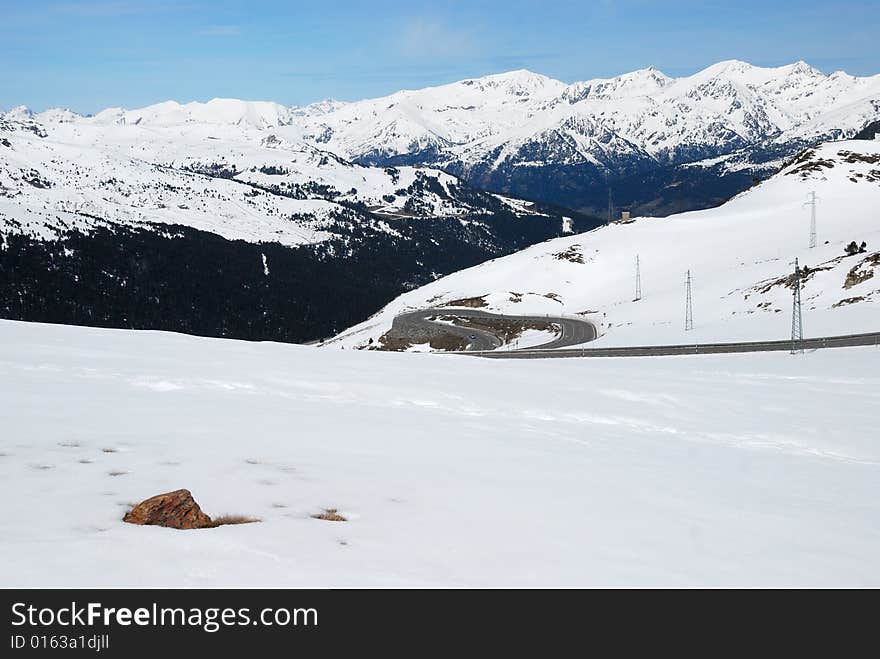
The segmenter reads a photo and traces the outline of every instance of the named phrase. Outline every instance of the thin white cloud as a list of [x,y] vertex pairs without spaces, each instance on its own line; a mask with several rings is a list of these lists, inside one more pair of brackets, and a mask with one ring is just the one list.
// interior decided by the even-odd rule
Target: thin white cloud
[[197,34],[205,36],[236,36],[240,35],[241,31],[240,27],[237,25],[215,25],[206,27],[198,31]]
[[154,13],[185,10],[191,8],[188,4],[163,0],[148,1],[140,0],[97,0],[93,1],[72,2],[61,4],[54,4],[49,6],[49,10],[61,14],[85,17],[110,17],[137,14]]
[[473,34],[464,29],[453,27],[441,21],[423,18],[408,19],[401,26],[398,33],[397,48],[400,54],[407,56],[429,56],[474,55],[478,50],[478,41]]

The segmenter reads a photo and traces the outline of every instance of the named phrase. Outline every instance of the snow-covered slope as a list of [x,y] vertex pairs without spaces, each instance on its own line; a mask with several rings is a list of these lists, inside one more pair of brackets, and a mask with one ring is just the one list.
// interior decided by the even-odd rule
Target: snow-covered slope
[[[82,215],[81,225],[87,225],[93,215],[115,223],[177,224],[215,233],[229,239],[276,242],[292,245],[320,242],[330,237],[325,227],[335,215],[347,214],[349,205],[359,204],[381,216],[398,217],[450,217],[490,213],[479,194],[468,199],[456,192],[459,182],[441,171],[409,167],[383,168],[360,166],[301,142],[290,142],[263,128],[276,124],[281,106],[231,102],[218,105],[214,102],[195,107],[164,104],[133,113],[106,111],[91,119],[69,120],[51,112],[31,116],[23,109],[16,109],[0,121],[0,199],[4,214],[39,234],[43,225],[55,226],[57,211]],[[516,211],[529,214],[521,205]]]
[[[784,354],[628,359],[503,362],[449,356],[323,351],[297,346],[204,339],[164,333],[104,330],[0,321],[0,495],[9,502],[0,518],[0,584],[14,586],[316,587],[353,586],[879,586],[880,445],[876,442],[880,353],[876,348],[828,349],[796,359]],[[260,517],[261,523],[194,531],[132,526],[120,521],[128,506],[152,495],[187,487],[207,513]],[[349,521],[329,522],[309,517],[333,507]]]
[[[641,218],[533,246],[522,252],[456,273],[401,296],[369,321],[347,332],[329,345],[362,347],[388,330],[395,314],[407,309],[437,306],[462,298],[484,297],[486,310],[514,314],[583,314],[601,326],[602,336],[593,346],[786,338],[790,333],[792,294],[790,279],[796,257],[805,268],[803,295],[805,335],[819,336],[880,330],[880,141],[840,141],[807,151],[774,176],[718,208],[661,218]],[[684,332],[686,270],[692,274],[694,331]],[[804,205],[813,191],[817,197],[818,246],[809,249],[810,208]],[[844,248],[851,242],[866,243],[864,252],[847,256]],[[637,256],[640,264],[642,299],[635,301]]]
[[[302,341],[332,334],[368,316],[396,295],[446,274],[570,231],[595,225],[597,221],[566,211],[477,190],[448,173],[423,167],[372,167],[352,163],[330,152],[278,134],[277,126],[293,116],[278,106],[227,101],[185,105],[167,104],[135,112],[109,111],[88,119],[62,110],[34,115],[22,107],[0,117],[0,318],[172,330],[238,338]],[[302,113],[321,113],[321,108],[304,108]]]

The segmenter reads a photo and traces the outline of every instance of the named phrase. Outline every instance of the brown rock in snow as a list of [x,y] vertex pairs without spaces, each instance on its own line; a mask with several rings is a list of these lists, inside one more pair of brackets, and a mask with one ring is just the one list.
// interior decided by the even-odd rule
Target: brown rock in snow
[[124,522],[141,525],[155,525],[178,529],[188,529],[209,528],[215,525],[211,518],[203,512],[193,498],[190,491],[185,489],[175,491],[154,496],[143,501],[132,508],[123,518]]

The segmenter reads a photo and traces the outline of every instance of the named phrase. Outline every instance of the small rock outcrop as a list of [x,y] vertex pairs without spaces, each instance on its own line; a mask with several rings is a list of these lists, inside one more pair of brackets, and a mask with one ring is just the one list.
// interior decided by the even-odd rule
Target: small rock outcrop
[[154,496],[143,501],[132,508],[123,518],[124,522],[141,525],[155,525],[178,529],[189,529],[210,528],[214,526],[213,519],[202,511],[189,490],[181,489],[175,491]]

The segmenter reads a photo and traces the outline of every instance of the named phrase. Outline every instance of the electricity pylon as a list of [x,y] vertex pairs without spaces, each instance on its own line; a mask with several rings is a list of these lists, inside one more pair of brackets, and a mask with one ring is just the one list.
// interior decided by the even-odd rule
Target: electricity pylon
[[613,210],[612,191],[609,185],[608,192],[608,223],[610,224],[613,220]]
[[685,331],[693,330],[694,326],[693,321],[692,298],[692,280],[690,270],[687,271],[686,288],[686,308]]
[[816,212],[816,208],[817,198],[814,190],[809,193],[809,198],[807,202],[805,202],[804,206],[810,206],[811,210],[810,233],[809,247],[813,249],[816,245],[817,239]]
[[793,292],[792,330],[791,337],[791,354],[803,353],[803,335],[802,316],[801,293],[801,278],[798,260],[797,258],[794,263],[795,267],[794,275]]
[[637,254],[636,259],[636,279],[635,296],[634,301],[640,300],[642,296],[641,284],[640,273],[640,264],[639,257]]

